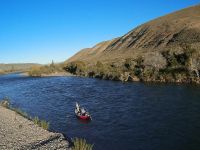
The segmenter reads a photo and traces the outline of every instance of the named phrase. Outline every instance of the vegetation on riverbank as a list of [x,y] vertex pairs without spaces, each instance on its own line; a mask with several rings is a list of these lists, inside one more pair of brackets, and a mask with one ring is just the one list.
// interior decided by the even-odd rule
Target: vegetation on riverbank
[[185,45],[181,45],[179,52],[171,49],[167,49],[160,52],[153,52],[142,55],[138,55],[137,57],[122,59],[106,62],[97,61],[96,63],[92,63],[81,61],[77,61],[71,62],[66,65],[65,70],[73,74],[82,76],[91,77],[110,80],[133,81],[143,81],[166,82],[200,83],[199,73],[200,71],[200,55],[199,50],[194,48],[187,44],[183,44]]
[[66,72],[63,69],[64,65],[62,63],[58,64],[55,64],[52,60],[52,63],[48,65],[39,66],[35,66],[31,68],[28,72],[28,75],[31,76],[39,77],[44,76],[50,76],[52,73],[52,75],[56,74],[55,75],[63,74]]
[[32,119],[34,123],[46,130],[50,129],[49,128],[49,122],[45,121],[46,120],[41,120],[37,117],[35,117]]
[[46,130],[50,129],[49,128],[49,122],[45,121],[46,120],[41,120],[37,117],[31,118],[33,117],[30,117],[27,113],[23,111],[19,108],[15,108],[10,105],[10,101],[9,98],[6,97],[4,98],[0,101],[0,106],[2,106],[11,110],[24,117],[28,119],[33,121],[34,123],[35,124],[41,127]]

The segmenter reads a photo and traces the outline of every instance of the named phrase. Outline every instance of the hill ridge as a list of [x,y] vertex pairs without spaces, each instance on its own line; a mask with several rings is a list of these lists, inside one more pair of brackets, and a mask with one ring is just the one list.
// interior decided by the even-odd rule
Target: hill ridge
[[[67,64],[78,61],[84,63],[84,66],[95,66],[98,61],[105,65],[112,66],[113,63],[116,64],[116,69],[121,71],[114,71],[118,74],[123,74],[126,72],[132,73],[135,79],[136,75],[132,72],[134,68],[138,67],[136,60],[141,57],[143,69],[142,67],[140,71],[142,72],[147,69],[149,65],[155,70],[174,68],[185,68],[186,72],[184,73],[186,74],[184,78],[188,78],[192,77],[192,70],[197,70],[200,68],[199,63],[197,56],[199,56],[200,48],[200,5],[195,5],[158,18],[150,21],[141,25],[140,25],[122,36],[121,37],[99,43],[91,48],[84,49],[79,52],[66,61]],[[123,63],[129,59],[132,61],[133,65],[132,70],[123,67]],[[160,63],[159,66],[163,66],[163,68],[159,68],[155,66],[155,63]],[[142,77],[136,77],[141,80],[147,80]],[[188,51],[196,51],[190,55]],[[173,66],[170,61],[175,61]],[[86,69],[86,74],[91,71]],[[96,74],[96,71],[93,71],[93,74]],[[147,66],[147,62],[150,63]],[[178,78],[173,80],[178,80]]]

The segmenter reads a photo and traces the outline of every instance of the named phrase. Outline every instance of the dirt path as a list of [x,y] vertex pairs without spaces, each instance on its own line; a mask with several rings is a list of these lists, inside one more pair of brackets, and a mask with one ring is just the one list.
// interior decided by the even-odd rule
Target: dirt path
[[63,135],[59,133],[54,133],[47,131],[36,125],[31,121],[21,116],[15,112],[13,111],[0,106],[0,150],[27,150],[31,149],[46,150],[58,150],[56,149],[63,150],[69,150],[68,145],[69,147],[69,143],[65,140]]

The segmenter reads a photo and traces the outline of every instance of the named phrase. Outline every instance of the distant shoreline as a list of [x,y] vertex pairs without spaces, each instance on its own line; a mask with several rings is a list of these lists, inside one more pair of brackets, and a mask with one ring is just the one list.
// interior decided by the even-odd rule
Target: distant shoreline
[[29,75],[28,72],[24,72],[20,74],[22,75],[32,77],[59,77],[72,76],[76,76],[68,72],[57,72],[48,74],[44,74],[44,73],[39,76],[35,75]]
[[13,72],[0,72],[0,76],[1,75],[14,74],[20,73],[19,74],[24,72],[20,71],[15,71]]

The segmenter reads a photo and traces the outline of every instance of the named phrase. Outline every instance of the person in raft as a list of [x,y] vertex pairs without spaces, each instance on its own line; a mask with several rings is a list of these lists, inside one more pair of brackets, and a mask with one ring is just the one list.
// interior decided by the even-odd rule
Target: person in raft
[[86,112],[84,108],[80,108],[80,106],[76,101],[76,109],[79,115],[85,116],[86,114]]
[[76,101],[76,109],[79,114],[80,112],[80,106]]
[[86,112],[84,108],[81,108],[81,112],[82,116],[85,116],[86,114]]

